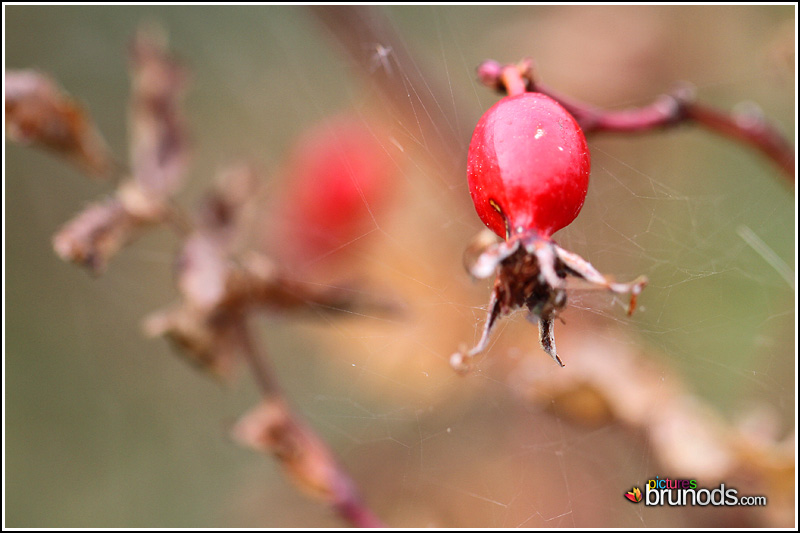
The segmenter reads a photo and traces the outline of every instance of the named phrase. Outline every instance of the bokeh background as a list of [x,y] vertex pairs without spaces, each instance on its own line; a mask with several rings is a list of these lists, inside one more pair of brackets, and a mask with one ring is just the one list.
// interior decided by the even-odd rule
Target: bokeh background
[[[179,200],[191,207],[213,180],[215,168],[243,157],[264,168],[266,194],[259,244],[280,251],[281,237],[268,222],[287,180],[280,169],[301,132],[336,112],[384,122],[398,172],[390,200],[374,206],[371,228],[341,251],[338,272],[405,303],[403,316],[335,319],[266,315],[257,327],[291,402],[327,440],[378,515],[395,527],[569,527],[792,526],[794,517],[794,433],[796,425],[795,194],[775,166],[751,150],[692,127],[635,136],[609,135],[590,138],[594,168],[588,198],[578,220],[556,236],[559,242],[623,281],[644,273],[651,279],[636,316],[625,317],[623,301],[601,293],[577,292],[556,333],[565,369],[558,369],[538,347],[536,329],[519,314],[501,323],[494,344],[469,377],[457,376],[447,365],[452,351],[478,338],[490,284],[471,282],[461,264],[462,250],[481,226],[469,200],[464,171],[471,128],[497,97],[475,80],[475,67],[487,57],[508,63],[533,56],[542,80],[566,94],[609,109],[646,104],[681,80],[694,83],[700,100],[726,110],[752,100],[793,143],[796,130],[795,6],[750,7],[381,7],[351,24],[394,33],[377,42],[364,37],[361,51],[345,52],[331,29],[304,7],[133,7],[6,6],[5,68],[36,68],[49,73],[89,109],[118,159],[127,157],[127,43],[141,22],[157,22],[168,31],[171,47],[192,71],[186,107],[193,143],[191,179]],[[240,448],[227,437],[230,426],[259,398],[246,373],[224,386],[193,370],[161,340],[145,339],[140,328],[142,317],[176,298],[171,267],[178,242],[165,230],[154,231],[121,253],[99,279],[59,260],[49,244],[53,233],[88,202],[111,192],[112,186],[88,180],[55,156],[6,143],[5,168],[5,522],[10,527],[330,527],[343,525],[329,509],[298,494],[271,459]],[[765,509],[644,507],[626,502],[623,493],[655,476],[701,478],[701,486],[734,485],[741,494],[765,494],[770,503]],[[655,431],[604,401],[603,382],[631,392],[632,406],[676,394],[722,429],[702,447],[687,420],[683,440]],[[720,479],[701,469],[730,446],[757,449],[780,467],[765,469],[763,456],[743,470],[738,458]],[[398,111],[380,79],[392,81],[417,115]],[[619,357],[647,373],[623,372]],[[401,51],[414,63],[395,61]]]

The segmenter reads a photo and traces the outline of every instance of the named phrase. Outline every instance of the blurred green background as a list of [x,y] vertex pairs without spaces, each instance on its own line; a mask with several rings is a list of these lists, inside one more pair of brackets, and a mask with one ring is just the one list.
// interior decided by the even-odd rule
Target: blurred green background
[[[274,317],[260,323],[260,331],[291,401],[330,443],[379,515],[393,526],[494,527],[572,526],[611,527],[726,525],[722,510],[698,514],[676,509],[640,509],[625,502],[620,493],[662,471],[640,432],[615,424],[588,429],[525,402],[510,383],[514,357],[545,357],[537,347],[535,330],[518,315],[497,331],[503,341],[483,358],[479,375],[459,378],[446,365],[451,352],[478,333],[489,286],[471,283],[461,266],[461,250],[481,226],[469,202],[463,171],[472,126],[498,97],[476,83],[474,69],[485,58],[509,62],[531,55],[543,80],[561,92],[607,108],[644,105],[682,79],[696,84],[699,99],[727,110],[746,100],[754,102],[795,143],[795,7],[398,7],[378,7],[432,85],[407,89],[409,100],[427,89],[454,120],[440,125],[462,152],[438,158],[407,116],[387,114],[405,149],[403,189],[353,268],[408,302],[409,317],[384,324],[375,317],[328,323]],[[272,460],[239,448],[226,437],[231,423],[258,399],[245,373],[231,386],[220,386],[189,368],[163,341],[143,338],[141,317],[176,298],[171,276],[176,240],[165,230],[154,231],[121,253],[99,279],[59,260],[49,246],[52,234],[88,202],[113,191],[48,154],[6,143],[5,439],[6,527],[306,527],[342,525],[327,508],[306,500],[286,482]],[[571,316],[593,315],[632,334],[637,346],[677,372],[693,392],[731,421],[754,406],[765,407],[779,437],[794,429],[796,417],[795,286],[741,238],[754,233],[795,276],[795,197],[773,165],[753,152],[700,130],[689,127],[634,137],[608,135],[591,139],[593,170],[589,196],[578,220],[556,236],[560,244],[623,280],[645,273],[651,281],[632,320],[605,294],[577,294]],[[355,69],[311,12],[303,7],[133,7],[6,6],[5,68],[36,68],[49,73],[89,109],[118,159],[126,158],[127,44],[140,22],[156,21],[169,32],[171,47],[192,70],[186,107],[193,143],[192,175],[181,201],[192,206],[222,164],[237,157],[248,157],[270,172],[278,169],[294,138],[317,121],[344,109],[377,115],[382,101],[369,69]],[[363,42],[365,58],[383,43]],[[406,71],[392,73],[403,85]],[[433,117],[443,110],[420,108]]]

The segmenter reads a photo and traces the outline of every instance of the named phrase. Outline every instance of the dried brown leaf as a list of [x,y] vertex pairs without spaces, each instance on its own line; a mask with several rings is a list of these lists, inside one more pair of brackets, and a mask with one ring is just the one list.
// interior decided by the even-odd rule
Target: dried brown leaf
[[184,69],[166,51],[164,37],[149,29],[138,32],[131,46],[130,59],[133,89],[129,120],[131,131],[130,164],[134,178],[144,190],[165,198],[177,191],[181,185],[187,168],[189,156],[187,134],[180,106],[187,75]]
[[103,202],[92,204],[64,226],[53,238],[53,245],[56,252],[63,260],[74,262],[87,268],[95,275],[103,271],[108,261],[121,247],[134,238],[141,223],[127,211],[118,198],[113,197]]
[[163,336],[168,339],[181,354],[194,366],[219,378],[228,379],[231,375],[238,358],[239,345],[235,331],[235,317],[224,313],[212,315],[186,305],[182,305],[168,310],[155,312],[146,318],[143,324],[143,330],[150,337]]
[[272,454],[281,464],[286,474],[298,487],[311,496],[327,502],[332,502],[336,498],[340,481],[339,468],[327,448],[311,430],[300,423],[281,399],[264,401],[242,417],[232,430],[232,437],[240,444],[260,452]]
[[105,143],[85,109],[72,99],[47,75],[31,70],[10,70],[5,72],[5,103],[7,136],[16,142],[33,145],[53,151],[71,161],[92,177],[104,179],[109,177],[113,169],[113,159]]
[[64,226],[53,238],[53,245],[56,252],[63,260],[73,262],[88,268],[93,274],[99,274],[104,270],[108,262],[121,248],[135,239],[143,228],[162,220],[166,215],[167,209],[161,202],[143,193],[134,183],[129,182],[122,185],[115,196],[90,205]]

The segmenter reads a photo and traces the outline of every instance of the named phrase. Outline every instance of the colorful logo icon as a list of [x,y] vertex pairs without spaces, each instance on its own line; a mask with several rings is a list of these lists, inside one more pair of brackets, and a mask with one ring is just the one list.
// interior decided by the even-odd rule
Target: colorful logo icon
[[640,489],[637,487],[633,487],[633,489],[625,494],[625,497],[632,502],[637,503],[642,500],[642,495]]

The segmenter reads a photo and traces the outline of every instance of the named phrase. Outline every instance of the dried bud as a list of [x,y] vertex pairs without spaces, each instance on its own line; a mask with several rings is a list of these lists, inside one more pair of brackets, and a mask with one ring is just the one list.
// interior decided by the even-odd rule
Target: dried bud
[[6,129],[8,137],[17,142],[35,145],[55,152],[69,159],[89,175],[96,178],[108,178],[113,168],[112,158],[105,143],[85,110],[69,97],[46,75],[31,70],[15,71],[5,72],[5,95]]

